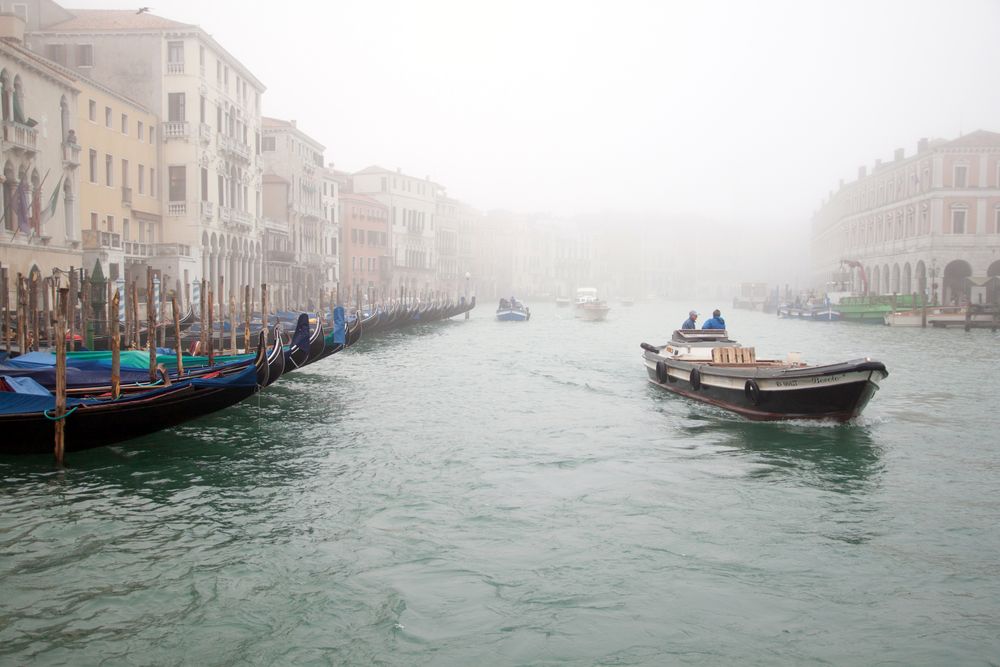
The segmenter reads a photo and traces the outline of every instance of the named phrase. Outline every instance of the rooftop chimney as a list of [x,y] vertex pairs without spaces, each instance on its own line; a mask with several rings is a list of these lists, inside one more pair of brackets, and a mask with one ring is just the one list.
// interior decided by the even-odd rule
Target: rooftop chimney
[[297,121],[293,119],[289,121],[291,122],[290,123],[291,127],[296,128],[297,128]]
[[903,148],[897,148],[894,153],[894,160],[898,162],[904,159],[905,152]]
[[928,148],[928,139],[927,137],[919,139],[917,149],[918,154],[925,152]]
[[0,16],[0,39],[19,44],[23,44],[24,40],[25,26],[24,20],[14,14],[2,13]]

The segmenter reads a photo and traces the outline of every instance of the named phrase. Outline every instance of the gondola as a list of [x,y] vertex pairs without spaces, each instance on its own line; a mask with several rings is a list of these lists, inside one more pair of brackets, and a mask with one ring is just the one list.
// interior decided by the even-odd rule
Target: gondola
[[[116,399],[67,399],[67,412],[65,416],[65,451],[79,451],[129,440],[195,419],[238,403],[256,392],[266,364],[264,348],[260,345],[253,363],[234,375],[184,380],[170,385]],[[0,429],[4,434],[0,447],[0,454],[46,454],[53,452],[55,397],[50,393],[17,393],[0,390]]]

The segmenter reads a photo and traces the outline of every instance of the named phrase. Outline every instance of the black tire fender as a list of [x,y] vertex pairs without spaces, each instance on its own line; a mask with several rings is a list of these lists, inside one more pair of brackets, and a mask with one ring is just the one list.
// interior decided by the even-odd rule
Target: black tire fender
[[699,369],[695,368],[691,370],[689,380],[693,390],[698,391],[701,387],[701,375]]
[[656,364],[656,377],[659,383],[663,384],[667,382],[669,377],[668,371],[665,362],[659,360]]
[[760,395],[761,391],[757,382],[753,379],[748,379],[745,384],[745,388],[744,389],[746,398],[755,406],[759,405],[760,401]]

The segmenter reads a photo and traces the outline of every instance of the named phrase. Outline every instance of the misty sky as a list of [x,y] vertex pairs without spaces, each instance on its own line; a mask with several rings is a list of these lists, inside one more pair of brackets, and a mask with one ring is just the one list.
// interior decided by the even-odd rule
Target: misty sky
[[[450,194],[477,207],[573,214],[616,210],[711,217],[736,225],[763,223],[801,228],[838,179],[853,180],[859,165],[890,159],[896,146],[912,154],[920,136],[951,138],[979,128],[1000,132],[1000,87],[995,69],[1000,60],[1000,1],[663,2],[545,2],[453,0],[413,1],[348,0],[325,3],[296,0],[263,4],[241,0],[154,0],[153,14],[201,25],[265,83],[264,114],[289,119],[327,147],[326,159],[351,172],[374,163],[445,184]],[[75,0],[66,7],[131,8],[141,3],[116,0]]]

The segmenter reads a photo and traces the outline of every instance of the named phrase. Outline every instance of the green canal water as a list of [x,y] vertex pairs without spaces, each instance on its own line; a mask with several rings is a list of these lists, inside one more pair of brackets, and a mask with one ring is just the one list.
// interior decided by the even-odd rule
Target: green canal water
[[732,335],[765,355],[799,351],[808,362],[872,356],[885,362],[891,373],[859,422],[846,425],[756,423],[664,393],[646,382],[639,342],[662,343],[693,306],[706,313],[717,303],[614,305],[606,323],[582,322],[567,309],[538,303],[528,323],[497,323],[489,303],[461,319],[376,338],[289,377],[238,407],[144,440],[69,456],[66,470],[55,470],[48,458],[0,458],[0,664],[65,665],[451,665],[880,664],[917,665],[996,664],[1000,653],[1000,399],[1000,337],[987,331],[902,330],[868,325],[805,323],[724,308]]

